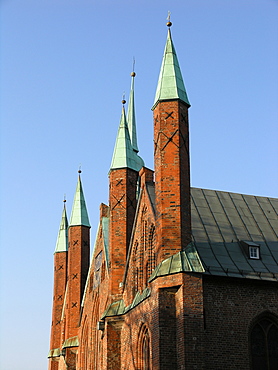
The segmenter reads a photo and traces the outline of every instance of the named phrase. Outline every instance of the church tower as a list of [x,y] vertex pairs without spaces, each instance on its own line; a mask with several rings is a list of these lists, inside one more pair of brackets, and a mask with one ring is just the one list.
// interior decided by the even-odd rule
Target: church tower
[[186,92],[177,57],[171,36],[170,28],[172,24],[169,20],[167,24],[168,28],[168,34],[159,77],[153,108],[154,126],[154,154],[155,176],[156,211],[156,224],[158,263],[177,253],[186,247],[191,241],[190,193],[189,135],[188,130],[188,110],[190,106]]
[[81,171],[79,171],[77,186],[70,220],[69,228],[68,267],[67,289],[66,306],[66,310],[65,321],[66,319],[65,339],[68,339],[77,336],[80,316],[81,304],[89,267],[90,243],[90,225],[85,200],[80,175]]
[[59,359],[60,352],[61,332],[61,319],[64,301],[65,297],[67,274],[67,265],[68,243],[68,223],[66,209],[64,200],[64,206],[55,250],[54,255],[54,276],[53,299],[52,321],[50,343],[50,352],[49,356],[51,360],[49,364],[49,370],[54,370],[58,369],[58,362],[55,360]]
[[116,298],[120,293],[120,285],[123,279],[126,260],[131,233],[135,214],[137,201],[136,197],[138,182],[138,174],[144,163],[138,153],[136,133],[134,105],[134,82],[135,74],[133,71],[129,105],[128,116],[129,122],[127,122],[124,105],[126,100],[121,101],[123,104],[121,117],[109,174],[109,197],[110,219],[109,239],[110,257],[109,265],[110,275],[110,290],[112,297]]

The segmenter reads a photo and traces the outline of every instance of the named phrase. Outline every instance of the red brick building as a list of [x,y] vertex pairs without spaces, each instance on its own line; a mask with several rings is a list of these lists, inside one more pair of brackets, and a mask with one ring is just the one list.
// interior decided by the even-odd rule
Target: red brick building
[[134,71],[132,75],[132,83],[127,115],[123,106],[121,118],[109,175],[109,203],[100,205],[99,225],[90,263],[90,225],[80,175],[78,181],[71,217],[69,222],[64,208],[54,256],[54,290],[49,362],[49,370],[75,369],[80,370],[184,370],[200,369],[212,370],[235,369],[271,370],[278,369],[278,199],[193,188],[190,185],[188,110],[190,106],[171,36],[170,23],[153,109],[154,125],[154,171],[146,168],[138,153],[134,107]]

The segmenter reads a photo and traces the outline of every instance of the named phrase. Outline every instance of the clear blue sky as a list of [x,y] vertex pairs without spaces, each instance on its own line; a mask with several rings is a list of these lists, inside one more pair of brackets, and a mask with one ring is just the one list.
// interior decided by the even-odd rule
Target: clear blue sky
[[278,109],[278,0],[151,0],[124,1],[62,0],[1,0],[1,218],[1,303],[0,307],[1,327],[1,347],[0,368],[4,370],[46,370],[52,306],[53,256],[65,194],[69,215],[77,180],[77,172],[81,163],[83,185],[92,227],[92,242],[97,228],[100,202],[107,203],[108,187],[107,176],[120,117],[122,94],[129,91],[133,56],[136,60],[136,103],[138,138],[140,153],[148,167],[153,168],[152,106],[167,32],[166,22],[167,12],[171,10],[172,34],[191,106],[190,118],[192,186],[274,197],[278,197],[278,131],[277,127]]

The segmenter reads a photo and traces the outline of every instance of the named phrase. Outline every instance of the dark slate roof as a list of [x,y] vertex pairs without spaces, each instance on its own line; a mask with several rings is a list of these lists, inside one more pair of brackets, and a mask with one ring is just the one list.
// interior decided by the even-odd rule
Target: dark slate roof
[[[191,188],[192,228],[193,239],[199,255],[206,272],[215,275],[242,277],[278,281],[278,199],[231,193],[219,191]],[[249,258],[240,241],[252,242],[259,245],[261,258],[257,260]]]

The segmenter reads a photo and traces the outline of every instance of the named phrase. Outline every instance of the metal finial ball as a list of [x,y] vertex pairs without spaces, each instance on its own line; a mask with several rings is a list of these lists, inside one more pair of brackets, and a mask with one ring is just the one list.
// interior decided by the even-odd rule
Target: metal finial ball
[[132,77],[135,77],[136,75],[135,71],[134,73],[133,71],[131,74]]
[[66,203],[66,199],[64,199],[63,202]]
[[165,24],[169,27],[173,26],[172,25],[172,21],[171,23],[170,21]]
[[79,175],[81,173],[83,172],[80,170],[78,170]]
[[122,102],[122,104],[125,104],[126,102],[127,101],[123,99]]

